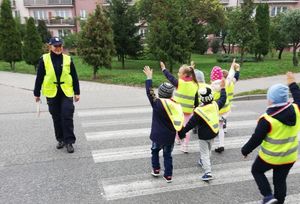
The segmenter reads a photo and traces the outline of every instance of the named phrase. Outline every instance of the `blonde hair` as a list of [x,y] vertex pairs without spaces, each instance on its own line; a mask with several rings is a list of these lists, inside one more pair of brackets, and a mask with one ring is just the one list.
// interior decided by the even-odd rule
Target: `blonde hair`
[[198,84],[198,82],[196,78],[195,71],[194,73],[194,68],[191,66],[185,64],[180,67],[180,68],[184,69],[183,70],[182,74],[186,75],[188,77],[192,77],[193,81],[197,84]]
[[222,71],[224,79],[225,78],[226,79],[229,73],[228,71],[223,69]]

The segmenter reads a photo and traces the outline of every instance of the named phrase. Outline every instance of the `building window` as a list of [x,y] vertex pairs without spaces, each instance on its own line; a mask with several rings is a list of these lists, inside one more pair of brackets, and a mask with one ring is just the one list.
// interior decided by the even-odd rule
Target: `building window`
[[46,16],[44,11],[42,10],[35,10],[33,11],[34,19],[39,20],[46,20]]
[[66,10],[56,10],[55,13],[56,13],[56,17],[60,17],[66,19],[71,17],[70,14],[70,12]]
[[273,8],[272,6],[271,12],[271,16],[275,16],[283,12],[286,12],[287,11],[287,7],[281,6],[274,6]]
[[87,19],[87,14],[86,10],[80,10],[80,18],[84,20]]
[[71,32],[71,30],[69,29],[59,29],[58,32],[59,37],[63,37],[68,36]]
[[19,10],[15,10],[14,13],[14,17],[20,17],[20,11]]

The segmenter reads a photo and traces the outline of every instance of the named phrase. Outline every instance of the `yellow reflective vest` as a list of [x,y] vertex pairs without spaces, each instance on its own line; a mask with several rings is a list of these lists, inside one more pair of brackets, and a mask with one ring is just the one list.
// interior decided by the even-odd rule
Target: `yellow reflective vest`
[[165,110],[167,113],[176,131],[178,131],[182,129],[184,121],[184,116],[181,105],[175,102],[170,99],[166,99],[160,98],[161,101]]
[[296,113],[296,124],[293,126],[288,126],[282,123],[274,118],[270,116],[265,113],[260,117],[263,117],[270,123],[271,127],[271,132],[269,132],[264,140],[261,145],[261,149],[259,151],[259,157],[266,162],[270,164],[277,165],[286,164],[295,162],[298,158],[298,134],[300,130],[300,115],[298,106],[296,104],[292,104]]
[[181,79],[179,79],[178,82],[178,87],[175,92],[173,98],[174,100],[182,106],[182,109],[184,113],[188,113],[189,114],[193,112],[194,105],[195,101],[195,96],[198,90],[198,84],[193,81],[185,81]]
[[218,133],[219,131],[219,109],[217,104],[214,100],[211,104],[208,104],[204,106],[198,106],[195,110],[194,112],[202,118],[211,129],[214,133]]
[[[234,86],[233,82],[232,82],[229,85],[227,81],[226,83],[225,90],[226,92],[227,97],[226,100],[225,105],[219,110],[219,114],[221,115],[228,112],[229,110],[230,112],[231,107],[230,98],[231,98],[232,101],[233,95]],[[220,98],[221,94],[219,90],[218,92],[213,92],[213,96],[215,102],[216,101]],[[231,94],[231,96],[229,97],[228,95]],[[231,84],[232,83],[233,84],[233,88]]]
[[[48,53],[43,55],[43,58],[46,74],[45,74],[42,86],[42,94],[48,98],[52,98],[56,96],[57,92],[57,86],[59,86],[51,58],[50,53]],[[73,81],[71,74],[70,76],[70,71],[71,57],[67,55],[63,54],[63,60],[62,73],[60,79],[60,86],[62,90],[67,97],[71,97],[74,96]]]

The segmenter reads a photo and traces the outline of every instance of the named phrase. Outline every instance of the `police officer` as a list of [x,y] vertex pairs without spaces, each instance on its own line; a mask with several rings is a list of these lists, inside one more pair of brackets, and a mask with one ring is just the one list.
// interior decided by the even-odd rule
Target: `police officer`
[[74,132],[73,116],[74,112],[73,98],[76,103],[80,98],[80,91],[78,78],[73,61],[69,55],[62,54],[63,48],[61,39],[54,37],[49,40],[50,53],[45,54],[41,57],[38,68],[34,91],[35,101],[40,102],[40,91],[42,88],[42,94],[46,97],[49,110],[53,120],[56,139],[58,142],[56,148],[60,149],[66,146],[67,152],[71,153],[75,152],[72,144],[74,144],[76,139]]

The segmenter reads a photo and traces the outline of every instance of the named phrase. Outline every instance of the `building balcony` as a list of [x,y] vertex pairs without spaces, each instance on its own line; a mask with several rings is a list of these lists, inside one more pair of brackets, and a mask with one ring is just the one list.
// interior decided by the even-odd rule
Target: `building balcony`
[[45,7],[73,7],[74,5],[74,0],[24,0],[24,6],[27,7]]
[[[273,3],[271,4],[277,3],[284,4],[297,3],[300,1],[298,0],[254,0],[254,3],[271,3],[269,4]],[[242,3],[245,1],[241,0],[238,2]]]
[[229,4],[229,0],[220,0],[220,3],[223,4]]
[[[50,19],[42,20],[46,23],[47,27],[74,27],[76,24],[75,19],[71,19],[71,18],[66,19],[52,18],[54,19]],[[35,23],[37,24],[39,20],[37,19],[35,19]]]

